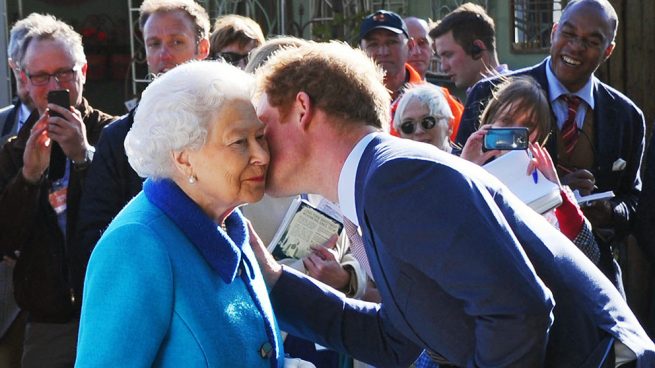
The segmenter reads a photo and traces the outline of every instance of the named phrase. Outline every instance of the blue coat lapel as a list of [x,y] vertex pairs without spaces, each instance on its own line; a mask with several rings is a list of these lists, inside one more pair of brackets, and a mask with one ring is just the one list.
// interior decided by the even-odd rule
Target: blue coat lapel
[[147,198],[170,218],[189,239],[200,252],[208,263],[220,276],[227,283],[231,283],[236,276],[242,255],[242,245],[248,241],[246,225],[239,211],[235,210],[225,221],[229,234],[227,234],[216,224],[170,179],[156,180],[146,179],[143,190]]

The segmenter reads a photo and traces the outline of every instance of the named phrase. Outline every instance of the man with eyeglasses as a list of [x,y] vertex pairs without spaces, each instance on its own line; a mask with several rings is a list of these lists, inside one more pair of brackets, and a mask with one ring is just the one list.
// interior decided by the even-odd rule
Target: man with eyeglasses
[[[129,164],[124,147],[124,140],[133,123],[135,109],[105,128],[98,144],[94,160],[89,170],[80,205],[80,213],[77,229],[75,248],[72,252],[75,262],[80,268],[73,270],[79,283],[77,290],[82,291],[82,283],[90,255],[97,242],[110,222],[129,200],[141,191],[143,178],[139,177]],[[206,59],[209,51],[209,18],[204,8],[192,0],[145,0],[140,7],[139,25],[143,34],[146,47],[146,56],[149,72],[155,75],[165,72],[186,61]]]
[[[550,56],[538,65],[511,73],[507,76],[522,75],[532,76],[546,92],[555,118],[547,148],[558,170],[561,182],[584,195],[594,192],[613,191],[616,196],[612,199],[596,201],[581,209],[590,221],[601,249],[601,269],[623,293],[623,285],[620,268],[613,255],[616,248],[631,230],[641,189],[640,169],[645,145],[645,120],[642,112],[629,98],[596,78],[593,74],[601,64],[610,57],[614,49],[618,23],[616,11],[607,0],[575,0],[569,2],[562,12],[559,22],[552,26]],[[492,95],[492,88],[504,79],[502,77],[478,83],[469,95],[456,143],[463,144],[479,124],[480,113]]]
[[257,22],[250,18],[233,14],[218,17],[214,23],[213,30],[210,36],[210,53],[211,57],[217,60],[223,60],[242,69],[247,65],[250,53],[253,49],[258,47],[266,41],[261,28]]
[[[392,99],[391,110],[392,118],[397,105],[398,100],[408,84],[424,84],[424,79],[408,62],[410,56],[415,54],[414,48],[418,47],[415,39],[410,37],[408,28],[404,20],[396,13],[384,10],[380,10],[366,17],[360,26],[360,46],[366,53],[370,57],[385,70],[384,84],[391,94]],[[454,127],[458,126],[463,110],[462,104],[443,87],[435,87],[441,88],[448,102],[454,117],[453,122]],[[393,125],[393,121],[389,128],[392,135],[399,135]]]
[[[93,147],[99,136],[102,128],[114,118],[91,107],[83,97],[83,90],[87,69],[81,36],[68,25],[51,16],[40,16],[31,26],[24,38],[18,63],[22,80],[35,108],[16,137],[5,145],[0,154],[0,252],[10,256],[18,253],[14,274],[14,295],[21,309],[29,313],[23,346],[22,367],[71,367],[74,363],[79,315],[79,300],[75,299],[68,271],[70,266],[68,250],[72,242],[82,184],[89,164],[93,157]],[[63,177],[53,177],[50,167],[51,149],[55,142],[62,148],[65,168]],[[67,108],[48,103],[49,91],[68,89],[70,97]]]

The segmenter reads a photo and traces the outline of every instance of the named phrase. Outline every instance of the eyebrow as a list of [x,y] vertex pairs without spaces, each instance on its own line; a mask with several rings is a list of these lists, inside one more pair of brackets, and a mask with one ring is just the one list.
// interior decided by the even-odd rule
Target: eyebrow
[[[568,27],[569,28],[574,31],[577,31],[577,27],[569,21],[567,20],[562,24],[562,28]],[[596,37],[600,39],[601,41],[605,41],[606,39],[606,37],[601,33],[597,31],[593,31],[595,32],[592,32],[591,37]]]

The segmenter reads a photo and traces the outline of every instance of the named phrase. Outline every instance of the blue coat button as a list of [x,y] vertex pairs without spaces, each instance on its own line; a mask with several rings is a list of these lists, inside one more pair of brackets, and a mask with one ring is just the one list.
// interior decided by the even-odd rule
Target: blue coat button
[[261,345],[261,346],[259,350],[260,355],[263,359],[267,359],[271,357],[273,351],[273,347],[271,343],[270,342],[266,342]]

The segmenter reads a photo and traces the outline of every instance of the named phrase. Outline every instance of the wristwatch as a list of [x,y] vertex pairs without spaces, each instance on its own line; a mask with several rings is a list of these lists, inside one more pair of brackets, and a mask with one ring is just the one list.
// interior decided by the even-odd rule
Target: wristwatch
[[87,169],[90,165],[93,159],[94,154],[96,149],[92,146],[88,146],[83,160],[79,161],[76,161],[72,160],[73,168],[77,171],[79,171]]

